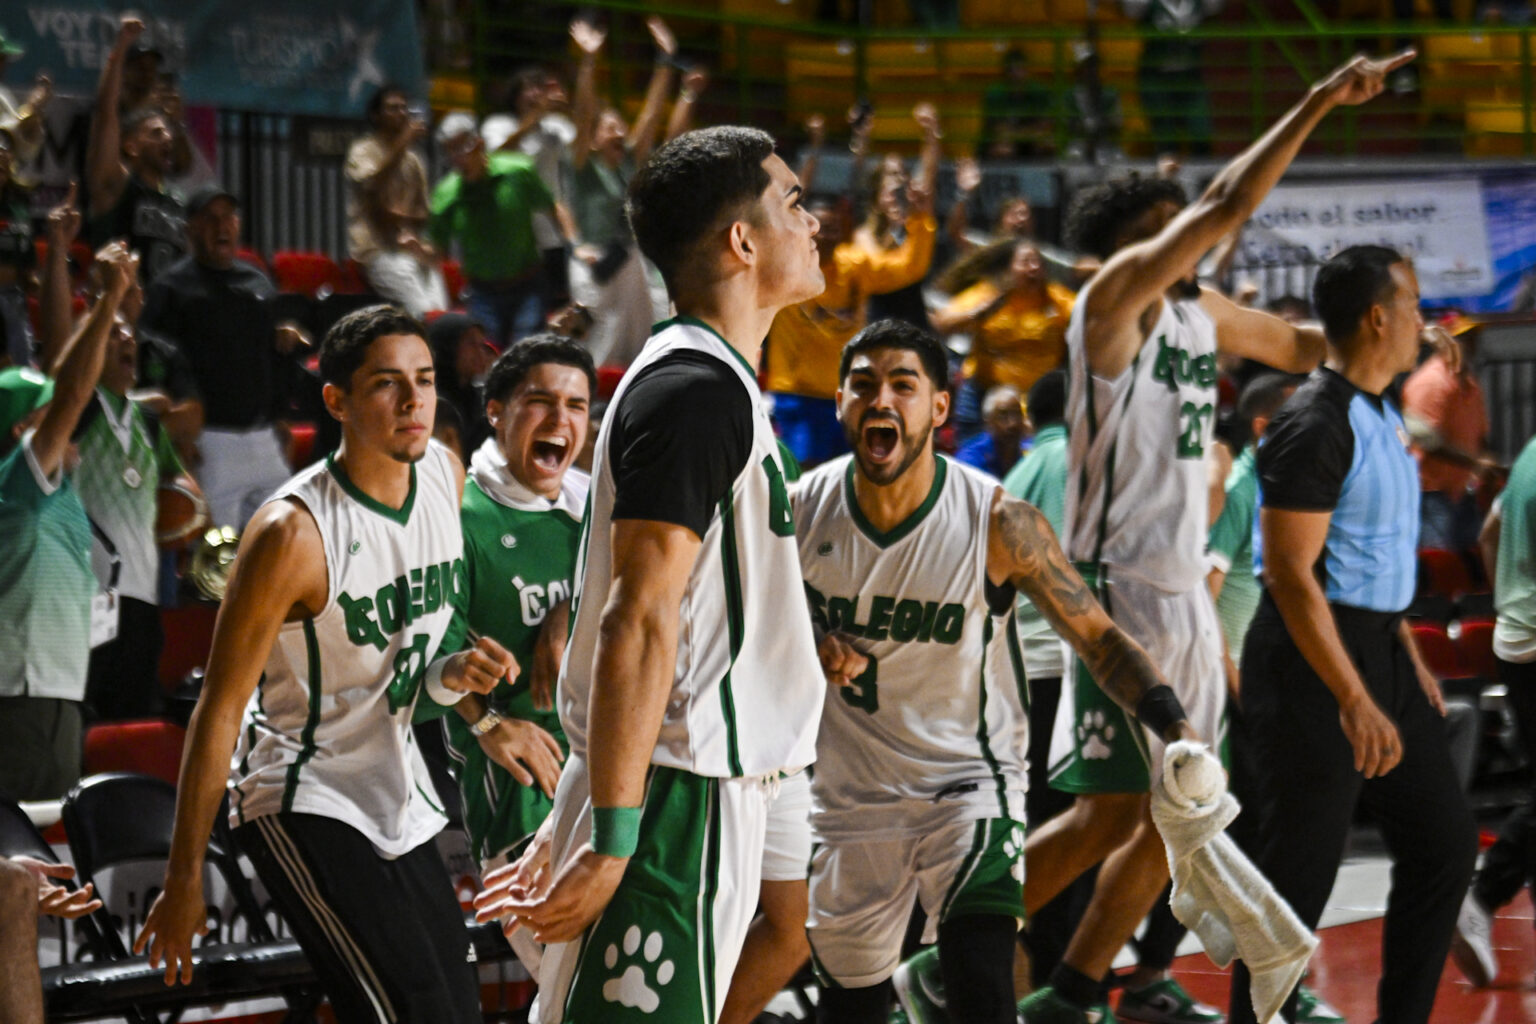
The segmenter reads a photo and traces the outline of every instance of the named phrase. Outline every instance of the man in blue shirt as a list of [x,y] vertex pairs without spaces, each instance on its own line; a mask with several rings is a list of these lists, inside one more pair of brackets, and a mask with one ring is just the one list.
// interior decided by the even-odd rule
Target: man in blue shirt
[[[1275,416],[1256,455],[1261,493],[1256,561],[1266,585],[1242,654],[1243,705],[1260,774],[1258,865],[1308,926],[1316,928],[1334,881],[1358,802],[1372,810],[1394,863],[1385,921],[1378,1015],[1383,1021],[1426,1023],[1476,853],[1476,830],[1450,758],[1443,721],[1446,708],[1437,683],[1417,655],[1403,613],[1414,595],[1419,501],[1417,470],[1391,381],[1415,365],[1421,327],[1415,271],[1396,251],[1378,246],[1353,246],[1323,265],[1314,283],[1314,302],[1328,342],[1327,359]],[[1253,1022],[1247,971],[1240,965],[1233,976],[1232,1024]],[[1284,1011],[1295,1020],[1295,994]]]

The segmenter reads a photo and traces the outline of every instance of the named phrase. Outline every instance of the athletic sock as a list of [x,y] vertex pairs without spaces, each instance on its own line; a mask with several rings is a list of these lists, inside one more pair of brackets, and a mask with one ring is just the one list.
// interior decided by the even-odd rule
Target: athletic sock
[[1068,1003],[1080,1009],[1087,1010],[1098,1004],[1101,1000],[1100,991],[1101,981],[1082,973],[1062,961],[1052,972],[1049,981],[1051,988]]

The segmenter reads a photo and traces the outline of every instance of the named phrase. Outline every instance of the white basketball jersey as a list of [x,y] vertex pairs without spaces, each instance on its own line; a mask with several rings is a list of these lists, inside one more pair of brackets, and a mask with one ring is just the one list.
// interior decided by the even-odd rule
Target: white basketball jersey
[[852,455],[822,465],[798,482],[792,498],[806,589],[817,628],[844,634],[872,663],[853,685],[827,691],[813,778],[813,829],[820,838],[887,838],[924,833],[940,822],[1008,816],[1023,821],[1027,741],[1023,666],[1014,619],[1012,587],[996,588],[989,603],[986,563],[991,506],[998,487],[995,479],[941,456],[929,498],[902,524],[882,535],[865,520],[854,497]]
[[1079,298],[1067,329],[1070,377],[1068,390],[1069,470],[1066,498],[1067,554],[1074,560],[1108,566],[1110,579],[1123,573],[1170,592],[1183,592],[1204,584],[1208,520],[1205,452],[1213,436],[1217,404],[1216,336],[1212,321],[1197,300],[1163,301],[1161,315],[1131,365],[1112,381],[1095,376],[1088,369],[1083,338],[1083,312],[1090,304]]
[[457,602],[467,596],[456,480],[448,451],[434,440],[414,467],[410,494],[401,510],[389,509],[357,489],[329,458],[295,477],[268,500],[295,499],[307,509],[321,532],[329,583],[326,604],[314,618],[284,624],[271,650],[262,680],[252,697],[232,765],[231,822],[237,824],[284,810],[335,818],[359,830],[385,857],[401,856],[435,835],[447,821],[411,731],[412,714],[428,663],[437,656]]
[[614,474],[608,457],[609,435],[630,383],[648,366],[680,351],[705,353],[730,366],[750,397],[754,421],[751,451],[746,464],[711,517],[682,599],[673,686],[651,763],[718,778],[765,775],[806,766],[813,758],[824,683],[807,614],[780,455],[755,376],[739,354],[701,322],[679,319],[651,338],[618,387],[597,441],[576,577],[574,621],[559,684],[559,714],[573,753],[587,755],[589,701],[600,622],[612,582],[611,515],[615,498]]

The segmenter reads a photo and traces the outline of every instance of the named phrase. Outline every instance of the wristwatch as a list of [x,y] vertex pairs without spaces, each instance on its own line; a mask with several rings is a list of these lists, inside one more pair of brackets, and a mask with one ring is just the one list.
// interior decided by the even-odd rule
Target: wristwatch
[[475,722],[468,726],[474,736],[481,737],[487,734],[503,721],[502,716],[494,710],[487,710],[485,714]]

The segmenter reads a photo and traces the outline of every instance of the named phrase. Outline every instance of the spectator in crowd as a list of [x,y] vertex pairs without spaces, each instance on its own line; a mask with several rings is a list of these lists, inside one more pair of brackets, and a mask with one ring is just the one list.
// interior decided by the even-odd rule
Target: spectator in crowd
[[1204,157],[1212,152],[1212,117],[1210,99],[1203,78],[1203,43],[1187,34],[1222,9],[1226,0],[1121,0],[1125,14],[1150,30],[1145,37],[1137,73],[1138,92],[1150,123],[1154,148],[1159,152],[1180,151]]
[[[12,91],[0,82],[0,128],[11,131],[14,163],[21,166],[30,165],[40,151],[44,136],[43,113],[52,96],[52,82],[46,74],[38,73],[23,102],[18,104]],[[0,80],[4,77],[6,64],[23,55],[25,51],[5,35],[3,27],[0,27]]]
[[955,296],[947,306],[932,315],[935,329],[944,334],[965,333],[972,341],[963,369],[964,377],[957,400],[956,418],[965,432],[975,431],[981,419],[981,399],[989,388],[1003,383],[1024,394],[1045,373],[1061,365],[1067,356],[1065,333],[1074,302],[1073,292],[1047,279],[1045,265],[1038,246],[1030,241],[1002,241],[977,251],[946,272],[938,285]]
[[368,103],[367,114],[372,132],[354,141],[348,151],[345,169],[348,185],[348,247],[350,256],[361,264],[373,290],[418,317],[449,307],[439,254],[424,234],[429,217],[428,180],[425,166],[414,147],[426,136],[427,126],[410,112],[406,93],[398,86],[387,84],[378,89]]
[[483,326],[498,349],[538,328],[545,314],[543,268],[534,226],[535,214],[555,211],[555,199],[526,155],[506,152],[489,153],[472,116],[454,112],[443,119],[436,134],[454,170],[436,184],[431,200],[430,236],[442,250],[456,243],[469,289],[464,301],[471,314]]
[[427,339],[434,355],[439,409],[450,405],[458,415],[460,439],[467,454],[475,452],[491,434],[481,390],[484,379],[497,355],[481,324],[468,314],[448,313],[433,319],[427,327]]
[[270,299],[277,293],[272,281],[256,266],[236,258],[241,231],[239,198],[217,185],[206,185],[188,197],[187,235],[192,251],[148,286],[141,324],[171,339],[187,358],[204,410],[206,424],[198,440],[200,479],[215,523],[241,529],[260,504],[290,475],[274,423],[286,410],[293,353],[310,345],[305,332],[292,322],[277,322]]
[[774,321],[767,342],[767,389],[773,394],[774,415],[784,443],[802,465],[811,466],[848,449],[832,400],[838,384],[838,362],[843,346],[867,323],[866,298],[874,292],[890,292],[921,279],[930,264],[937,227],[932,211],[932,195],[913,190],[909,198],[905,240],[897,249],[872,251],[848,243],[847,216],[833,199],[824,196],[814,197],[805,205],[821,224],[815,240],[825,288],[821,295],[781,310]]
[[989,85],[984,93],[982,106],[983,124],[977,155],[982,158],[1013,159],[1049,156],[1055,153],[1053,121],[1053,100],[1050,91],[1029,77],[1026,59],[1022,51],[1015,48],[1005,52],[1002,66],[1003,80]]
[[89,214],[86,234],[93,245],[122,237],[141,258],[140,270],[146,286],[187,251],[184,208],[165,186],[174,161],[174,137],[167,116],[153,107],[139,106],[125,113],[119,105],[124,88],[124,65],[145,24],[135,16],[123,15],[116,42],[102,69],[88,142],[86,161],[86,189]]
[[997,385],[988,390],[982,403],[982,415],[983,429],[957,450],[956,457],[959,461],[984,471],[1001,481],[1021,458],[1026,434],[1026,422],[1020,394],[1017,389],[1009,385]]
[[[571,34],[581,51],[573,109],[577,135],[572,145],[571,200],[578,240],[571,280],[573,299],[592,310],[594,326],[586,341],[596,363],[628,366],[643,346],[656,319],[646,271],[623,211],[626,185],[646,160],[662,131],[662,117],[677,51],[676,39],[660,17],[650,17],[646,23],[659,51],[639,116],[631,127],[615,107],[599,108],[596,92],[596,58],[605,41],[606,31],[580,18],[571,23]],[[678,133],[686,127],[687,112],[697,99],[698,78],[679,93],[673,123]]]
[[36,260],[29,191],[20,185],[16,177],[16,132],[14,127],[0,126],[0,334],[10,366],[33,365],[36,346],[27,312],[25,285]]
[[[7,625],[0,638],[0,794],[15,800],[58,799],[80,777],[82,748],[82,711],[92,633],[92,602],[98,588],[91,567],[92,533],[78,493],[66,473],[71,437],[101,375],[109,334],[136,262],[120,242],[105,247],[96,257],[107,265],[107,290],[63,349],[53,381],[31,368],[9,368],[0,373],[0,515],[0,616]],[[61,206],[49,216],[70,217],[71,210]]]
[[74,876],[72,865],[48,862],[28,856],[0,857],[0,1019],[12,1024],[45,1024],[45,1010],[37,952],[39,916],[47,915],[74,920],[100,909],[103,902],[95,897],[92,882],[73,890],[56,883],[53,879],[68,880]]
[[545,66],[533,65],[516,72],[509,83],[508,113],[492,114],[481,123],[481,132],[490,151],[520,152],[532,160],[541,180],[556,199],[555,215],[539,214],[534,223],[536,239],[542,255],[547,293],[545,299],[546,309],[558,309],[569,301],[569,273],[565,240],[576,234],[569,212],[570,148],[576,137],[576,128],[568,113],[570,101],[563,81]]
[[[1256,558],[1266,586],[1245,643],[1240,671],[1255,764],[1261,766],[1257,865],[1308,927],[1316,928],[1331,890],[1358,802],[1371,810],[1394,862],[1386,912],[1378,1013],[1381,1020],[1418,1024],[1427,1021],[1477,852],[1475,826],[1450,758],[1439,685],[1423,666],[1402,613],[1415,593],[1418,481],[1413,460],[1402,443],[1404,424],[1389,389],[1394,377],[1415,365],[1421,328],[1415,272],[1396,251],[1381,246],[1352,246],[1323,265],[1314,283],[1314,302],[1328,341],[1328,358],[1272,420],[1256,458],[1262,497]],[[1231,1010],[1233,1024],[1253,1024],[1246,966],[1234,970]],[[1294,1020],[1294,993],[1284,1011]]]
[[[853,243],[873,253],[896,250],[905,240],[908,191],[914,189],[928,195],[935,194],[939,165],[942,158],[942,135],[937,110],[931,103],[923,102],[914,107],[913,116],[922,137],[918,174],[914,182],[901,159],[892,155],[883,160],[869,191],[871,199],[864,221],[854,232]],[[921,280],[890,292],[878,292],[868,296],[867,311],[868,320],[898,319],[926,330],[930,327]]]
[[[1493,643],[1499,678],[1506,688],[1506,700],[1514,715],[1519,743],[1528,763],[1536,763],[1536,572],[1536,463],[1536,439],[1528,441],[1511,468],[1509,481],[1487,517],[1480,539],[1484,562],[1493,583],[1496,615]],[[1458,965],[1474,986],[1489,986],[1499,970],[1491,939],[1492,915],[1536,878],[1536,789],[1534,785],[1524,801],[1506,820],[1494,844],[1488,850],[1460,909],[1451,950]]]
[[1447,345],[1424,361],[1406,380],[1402,393],[1404,409],[1419,461],[1421,492],[1420,547],[1464,551],[1476,548],[1482,513],[1475,492],[1481,473],[1493,464],[1487,459],[1487,444],[1490,426],[1484,395],[1475,371],[1475,334],[1464,335],[1461,346]]

